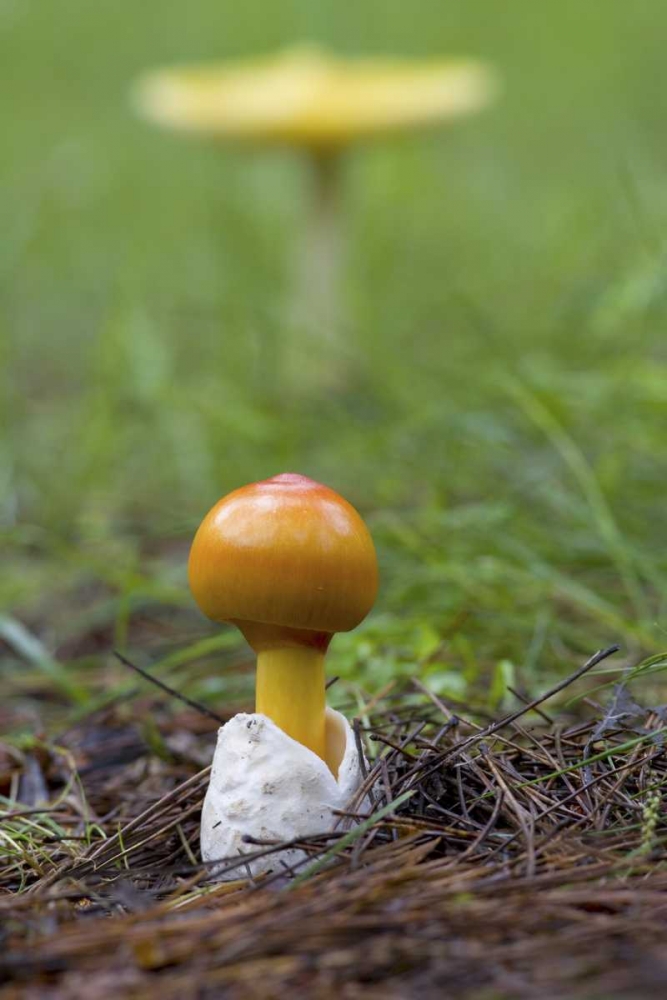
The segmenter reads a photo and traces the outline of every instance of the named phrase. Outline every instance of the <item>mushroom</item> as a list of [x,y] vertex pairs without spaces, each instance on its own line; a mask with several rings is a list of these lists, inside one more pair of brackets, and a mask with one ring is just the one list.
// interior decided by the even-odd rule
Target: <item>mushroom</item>
[[491,102],[496,91],[495,76],[483,62],[465,59],[402,60],[385,58],[344,59],[332,57],[314,46],[304,46],[252,61],[156,70],[145,75],[136,86],[136,103],[141,113],[162,127],[229,142],[286,146],[306,151],[313,171],[311,209],[302,251],[299,308],[310,325],[333,337],[339,324],[339,292],[341,235],[339,206],[341,153],[352,144],[401,132],[431,127],[476,112]]
[[370,611],[376,597],[378,582],[376,555],[371,537],[358,512],[333,490],[299,474],[284,474],[240,488],[221,499],[206,515],[195,536],[189,559],[189,584],[198,606],[211,619],[236,625],[257,654],[256,712],[272,720],[283,732],[321,758],[335,777],[345,750],[345,739],[333,713],[326,715],[325,686],[325,654],[334,633],[354,629]]

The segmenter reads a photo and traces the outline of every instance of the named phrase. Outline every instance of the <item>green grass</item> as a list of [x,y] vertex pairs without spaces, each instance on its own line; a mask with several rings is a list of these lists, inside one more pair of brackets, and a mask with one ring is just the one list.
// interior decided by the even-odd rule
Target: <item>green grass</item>
[[[306,2],[179,5],[61,1],[56,6],[8,0],[0,5],[3,156],[0,160],[0,453],[1,607],[43,643],[31,669],[62,678],[57,661],[83,684],[113,644],[157,657],[187,647],[170,676],[193,684],[212,703],[225,696],[227,682],[195,669],[186,649],[211,631],[191,610],[185,579],[186,544],[205,509],[231,487],[285,470],[302,471],[339,489],[367,515],[380,550],[383,583],[377,613],[359,632],[335,642],[332,667],[373,690],[392,675],[415,672],[453,694],[492,679],[497,698],[510,675],[531,686],[607,642],[622,641],[631,660],[664,647],[667,552],[664,503],[667,378],[665,227],[667,220],[667,122],[662,91],[667,12],[661,2],[456,2]],[[348,327],[335,350],[289,320],[290,270],[303,217],[307,179],[300,161],[286,154],[237,154],[170,138],[132,117],[127,92],[137,73],[156,64],[265,52],[302,39],[315,39],[345,52],[468,53],[491,59],[505,80],[498,108],[446,132],[357,151],[346,163]],[[133,631],[135,615],[176,608],[189,626],[154,648]],[[7,646],[0,676],[26,683],[25,648]],[[111,630],[100,650],[69,655],[68,643],[99,629]],[[337,390],[322,389],[322,374],[334,366],[347,372]]]

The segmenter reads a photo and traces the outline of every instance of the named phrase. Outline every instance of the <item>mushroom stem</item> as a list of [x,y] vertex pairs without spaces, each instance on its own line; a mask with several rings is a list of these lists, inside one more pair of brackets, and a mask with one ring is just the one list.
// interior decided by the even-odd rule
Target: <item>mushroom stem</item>
[[342,234],[340,198],[340,178],[341,158],[337,151],[322,150],[310,156],[312,192],[301,252],[297,310],[301,320],[315,335],[332,342],[336,340],[341,320],[341,280],[343,239]]
[[290,737],[307,747],[326,762],[325,711],[326,707],[324,662],[325,654],[321,649],[304,646],[286,646],[278,648],[266,648],[259,651],[257,662],[256,691],[256,711],[267,716]]

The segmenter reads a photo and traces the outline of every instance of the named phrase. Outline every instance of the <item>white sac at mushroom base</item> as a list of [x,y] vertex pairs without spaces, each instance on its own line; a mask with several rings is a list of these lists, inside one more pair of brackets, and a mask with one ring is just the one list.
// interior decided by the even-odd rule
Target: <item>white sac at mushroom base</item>
[[[310,750],[288,736],[267,717],[259,714],[239,714],[219,729],[209,786],[203,806],[201,826],[201,852],[204,862],[219,861],[258,851],[260,847],[244,841],[244,835],[266,841],[288,841],[341,827],[341,818],[333,811],[346,809],[363,781],[362,767],[353,732],[347,720],[339,713],[327,708],[327,753],[329,760],[339,762],[337,778],[323,761]],[[250,873],[255,876],[303,861],[306,853],[297,849],[287,849],[251,861],[228,872],[218,870],[219,879],[239,879]],[[366,800],[354,805],[354,811],[366,811],[370,804]]]

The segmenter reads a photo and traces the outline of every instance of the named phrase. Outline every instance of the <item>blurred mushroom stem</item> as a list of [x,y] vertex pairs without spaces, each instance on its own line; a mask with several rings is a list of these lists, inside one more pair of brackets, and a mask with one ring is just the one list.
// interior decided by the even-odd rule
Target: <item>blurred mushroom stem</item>
[[279,648],[267,648],[259,652],[257,662],[256,689],[256,712],[267,716],[290,737],[307,747],[326,762],[325,704],[325,655],[322,650],[305,646],[290,646]]
[[310,155],[310,198],[299,255],[296,288],[296,313],[298,321],[313,337],[335,345],[339,337],[340,328],[344,320],[342,299],[344,238],[341,199],[341,179],[342,157],[338,151],[322,150]]

